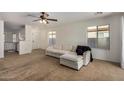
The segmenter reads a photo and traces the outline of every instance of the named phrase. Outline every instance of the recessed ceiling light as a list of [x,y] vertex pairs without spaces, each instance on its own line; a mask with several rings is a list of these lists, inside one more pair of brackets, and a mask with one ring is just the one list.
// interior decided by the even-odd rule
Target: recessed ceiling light
[[103,12],[96,12],[95,15],[99,15],[103,14]]

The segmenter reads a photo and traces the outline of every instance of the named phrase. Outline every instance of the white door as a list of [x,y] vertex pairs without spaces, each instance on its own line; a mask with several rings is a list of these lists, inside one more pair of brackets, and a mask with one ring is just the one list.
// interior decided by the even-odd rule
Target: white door
[[0,58],[4,58],[4,25],[3,21],[0,21]]
[[40,32],[35,30],[36,31],[32,31],[32,49],[39,49],[40,47],[40,40],[41,42],[40,37],[41,37]]

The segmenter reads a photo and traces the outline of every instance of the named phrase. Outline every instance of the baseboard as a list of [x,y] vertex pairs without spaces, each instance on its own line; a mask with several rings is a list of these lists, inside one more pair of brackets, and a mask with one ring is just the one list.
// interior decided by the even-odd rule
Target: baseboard
[[96,58],[92,58],[94,59],[104,61],[116,63],[122,63],[117,61],[105,60]]

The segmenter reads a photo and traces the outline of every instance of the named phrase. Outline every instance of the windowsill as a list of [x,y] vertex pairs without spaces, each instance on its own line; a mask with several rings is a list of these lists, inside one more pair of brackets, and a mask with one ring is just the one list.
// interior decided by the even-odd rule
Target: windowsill
[[110,49],[106,49],[98,48],[90,48],[92,49],[101,50],[110,51]]

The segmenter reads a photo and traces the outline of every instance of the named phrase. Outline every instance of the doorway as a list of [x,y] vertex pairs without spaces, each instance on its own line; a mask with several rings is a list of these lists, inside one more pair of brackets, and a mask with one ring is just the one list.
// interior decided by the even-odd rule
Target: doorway
[[32,30],[32,47],[33,51],[34,49],[38,49],[41,48],[41,44],[40,46],[41,42],[41,34],[40,30]]
[[24,35],[23,35],[25,31],[25,26],[18,24],[6,22],[4,22],[4,56],[7,57],[8,56],[19,55],[19,42],[24,40]]

